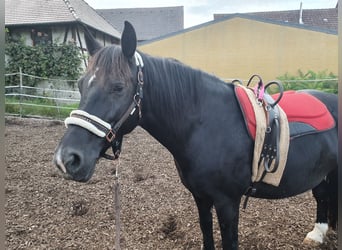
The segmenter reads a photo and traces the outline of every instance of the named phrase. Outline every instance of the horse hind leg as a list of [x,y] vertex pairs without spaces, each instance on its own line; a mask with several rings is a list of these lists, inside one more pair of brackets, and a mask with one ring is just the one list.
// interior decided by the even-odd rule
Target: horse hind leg
[[317,203],[316,220],[315,225],[313,230],[307,234],[305,240],[304,238],[304,243],[310,245],[318,245],[323,243],[325,237],[328,231],[330,225],[331,229],[336,229],[337,221],[337,212],[338,208],[337,201],[337,173],[330,173],[326,179],[322,181],[319,185],[312,190],[315,199]]
[[328,218],[329,228],[336,231],[337,230],[338,214],[338,171],[336,170],[334,171],[328,175],[329,191],[328,211]]

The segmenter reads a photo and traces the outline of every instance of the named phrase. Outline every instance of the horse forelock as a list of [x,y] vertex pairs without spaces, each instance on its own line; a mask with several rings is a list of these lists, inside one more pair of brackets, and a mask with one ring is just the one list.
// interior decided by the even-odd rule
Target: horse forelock
[[105,84],[104,79],[111,79],[115,78],[115,80],[120,80],[127,84],[131,81],[131,72],[128,59],[124,56],[122,52],[121,47],[114,45],[110,46],[104,47],[97,52],[90,60],[87,69],[87,74],[92,75],[90,76],[96,75],[96,79],[98,79],[98,82]]

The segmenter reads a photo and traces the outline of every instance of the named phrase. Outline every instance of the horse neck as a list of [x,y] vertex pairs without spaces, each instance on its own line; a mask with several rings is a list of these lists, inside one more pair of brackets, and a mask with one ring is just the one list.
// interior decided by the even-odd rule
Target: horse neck
[[201,122],[202,116],[202,102],[209,86],[204,82],[211,81],[219,81],[218,79],[203,72],[191,68],[173,60],[167,59],[149,58],[146,59],[144,67],[144,97],[142,105],[142,117],[141,126],[146,130],[162,144],[172,152],[171,145],[178,145],[177,148],[186,143],[186,139],[194,127]]

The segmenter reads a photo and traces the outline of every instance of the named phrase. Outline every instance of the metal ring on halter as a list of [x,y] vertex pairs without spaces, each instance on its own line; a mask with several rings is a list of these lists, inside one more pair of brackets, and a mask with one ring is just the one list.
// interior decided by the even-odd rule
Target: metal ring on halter
[[138,73],[137,77],[138,79],[139,84],[142,85],[144,81],[143,80],[143,74],[141,70],[139,70]]

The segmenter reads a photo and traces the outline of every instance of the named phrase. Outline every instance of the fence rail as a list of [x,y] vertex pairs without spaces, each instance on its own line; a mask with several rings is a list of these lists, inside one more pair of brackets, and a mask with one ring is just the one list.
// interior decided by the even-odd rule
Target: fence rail
[[[16,84],[9,86],[5,86],[5,97],[6,113],[7,115],[26,116],[34,117],[38,116],[43,117],[49,117],[62,119],[69,115],[70,110],[76,109],[80,100],[80,95],[76,85],[77,80],[54,79],[35,76],[23,73],[20,68],[19,72],[6,74],[5,77],[16,77],[17,81]],[[304,88],[315,88],[316,84],[324,82],[328,89],[332,86],[337,89],[337,85],[338,79],[334,78],[332,79],[326,79],[291,80],[283,80],[282,82],[285,88],[296,84]],[[34,78],[38,83],[37,87],[28,86],[28,83],[32,82]],[[229,79],[227,78],[223,81],[230,82],[235,79]],[[243,83],[247,83],[247,80],[242,80]]]
[[[65,118],[72,109],[76,109],[80,100],[80,95],[78,90],[72,90],[69,88],[75,88],[75,84],[78,80],[68,80],[39,77],[23,73],[19,70],[20,72],[5,74],[5,77],[19,77],[19,84],[9,86],[5,86],[5,97],[6,115],[37,117],[35,116],[57,118]],[[27,86],[27,83],[33,79],[37,79],[39,83],[37,87]]]

